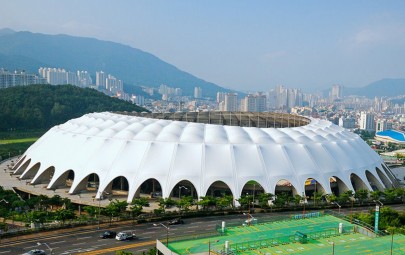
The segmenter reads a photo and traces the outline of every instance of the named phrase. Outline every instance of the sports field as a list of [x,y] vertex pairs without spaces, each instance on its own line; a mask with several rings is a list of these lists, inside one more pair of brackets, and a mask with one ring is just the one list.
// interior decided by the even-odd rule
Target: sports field
[[[323,254],[331,255],[334,249],[334,254],[353,254],[366,255],[390,254],[391,244],[391,236],[373,238],[358,233],[354,233],[354,227],[351,223],[329,215],[304,219],[279,221],[263,223],[258,218],[258,224],[247,226],[242,225],[235,227],[227,228],[225,234],[206,238],[173,242],[169,246],[170,249],[178,254],[208,254],[209,246],[212,254],[222,254],[225,250],[225,241],[229,242],[227,251],[231,254],[300,254],[304,255]],[[393,254],[405,254],[405,235],[395,235],[393,245]],[[296,236],[297,231],[307,235],[307,244]],[[343,234],[338,231],[339,223],[343,223]]]

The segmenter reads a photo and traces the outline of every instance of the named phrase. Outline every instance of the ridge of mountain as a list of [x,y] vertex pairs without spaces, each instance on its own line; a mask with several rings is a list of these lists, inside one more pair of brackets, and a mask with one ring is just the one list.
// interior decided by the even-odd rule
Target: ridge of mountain
[[215,97],[218,91],[225,92],[231,92],[231,90],[223,88],[216,84],[204,80],[187,73],[149,53],[143,51],[123,44],[84,37],[78,37],[60,34],[58,35],[49,35],[24,31],[25,32],[15,32],[9,29],[2,29],[0,32],[0,52],[1,56],[0,65],[3,67],[21,69],[37,73],[39,66],[50,67],[58,67],[73,71],[80,70],[86,70],[92,74],[99,70],[113,75],[119,79],[123,80],[125,85],[125,91],[131,93],[135,86],[141,86],[158,87],[162,84],[172,87],[180,87],[185,95],[193,95],[194,87],[201,87],[203,91],[203,96]]

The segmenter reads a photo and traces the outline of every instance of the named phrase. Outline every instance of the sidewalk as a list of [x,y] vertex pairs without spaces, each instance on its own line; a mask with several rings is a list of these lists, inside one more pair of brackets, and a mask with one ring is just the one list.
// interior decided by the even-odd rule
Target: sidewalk
[[[12,190],[16,189],[30,194],[37,195],[45,195],[49,197],[53,197],[54,195],[58,195],[63,198],[67,198],[71,200],[75,204],[105,207],[110,203],[109,199],[98,200],[94,198],[96,194],[96,191],[83,191],[78,194],[69,194],[69,187],[60,188],[53,190],[46,189],[47,184],[43,184],[33,185],[30,184],[31,179],[24,180],[20,180],[18,175],[13,175],[12,166],[17,163],[19,157],[16,157],[0,162],[0,184],[3,188],[8,190]],[[158,201],[150,201],[150,207],[144,207],[144,212],[153,212],[154,209],[159,209]],[[111,197],[110,199],[114,200],[125,201],[127,197],[126,195],[120,195],[118,194]]]

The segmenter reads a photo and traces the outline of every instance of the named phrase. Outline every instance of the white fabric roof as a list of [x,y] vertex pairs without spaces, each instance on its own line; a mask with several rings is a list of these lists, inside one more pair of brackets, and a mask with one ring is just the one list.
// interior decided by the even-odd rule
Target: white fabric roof
[[349,189],[353,189],[349,176],[354,173],[362,179],[368,189],[372,189],[364,171],[369,171],[383,184],[375,169],[382,169],[383,161],[359,136],[324,120],[312,119],[309,125],[291,128],[266,128],[227,126],[145,118],[104,112],[88,114],[52,128],[25,152],[16,172],[23,176],[33,176],[34,165],[41,163],[31,182],[33,183],[50,167],[55,167],[55,172],[47,188],[52,188],[58,178],[69,170],[73,170],[76,175],[69,193],[76,193],[80,183],[92,173],[96,173],[100,180],[99,192],[105,190],[115,177],[124,176],[129,184],[128,202],[132,200],[136,191],[144,181],[153,178],[159,182],[163,191],[163,197],[168,197],[175,185],[184,180],[190,181],[194,186],[199,196],[205,196],[210,185],[217,181],[221,181],[228,185],[235,198],[240,197],[244,185],[251,180],[257,181],[267,192],[274,193],[277,182],[281,180],[288,180],[300,195],[305,191],[306,178],[314,178],[321,184],[327,193],[331,192],[329,178],[335,176],[344,182]]

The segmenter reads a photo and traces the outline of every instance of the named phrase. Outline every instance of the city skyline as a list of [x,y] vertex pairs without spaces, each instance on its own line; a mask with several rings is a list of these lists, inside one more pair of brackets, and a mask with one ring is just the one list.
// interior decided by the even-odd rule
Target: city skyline
[[289,87],[296,87],[308,90],[330,88],[334,83],[347,87],[362,87],[381,78],[405,78],[405,64],[402,60],[405,56],[404,44],[405,40],[405,4],[401,1],[379,2],[360,1],[352,2],[327,3],[320,1],[290,2],[258,1],[254,2],[228,1],[215,2],[211,1],[197,2],[176,1],[166,2],[121,1],[117,4],[106,1],[81,1],[57,2],[45,0],[33,3],[25,0],[3,2],[0,14],[3,18],[0,22],[0,28],[9,28],[19,31],[29,31],[48,34],[67,34],[75,36],[90,37],[121,43],[149,52],[185,71],[226,88],[242,91],[265,91],[279,84]]

